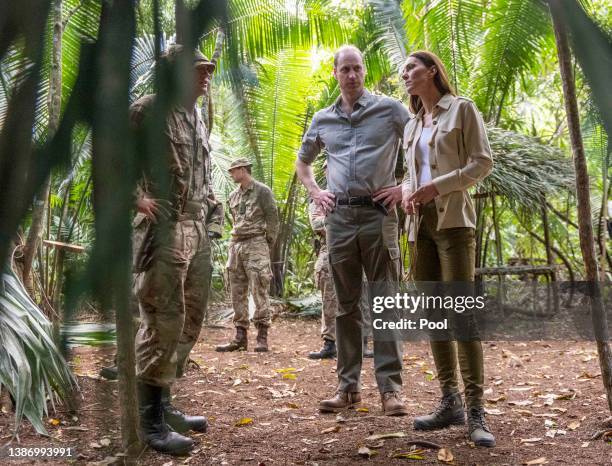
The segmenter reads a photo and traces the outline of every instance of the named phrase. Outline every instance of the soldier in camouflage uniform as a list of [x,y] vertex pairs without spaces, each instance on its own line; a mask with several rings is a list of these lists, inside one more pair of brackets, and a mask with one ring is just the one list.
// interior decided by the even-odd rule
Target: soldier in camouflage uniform
[[[133,262],[135,277],[135,290],[141,318],[141,324],[136,336],[136,372],[138,383],[141,438],[155,450],[174,455],[185,455],[193,446],[193,440],[180,434],[189,430],[205,432],[208,426],[204,416],[187,416],[171,405],[170,387],[176,377],[181,375],[189,354],[199,335],[207,303],[212,271],[210,237],[220,236],[222,215],[210,186],[210,149],[207,129],[200,115],[197,99],[206,94],[215,65],[197,50],[194,55],[193,93],[184,101],[169,112],[163,137],[165,142],[169,176],[169,196],[163,199],[159,188],[146,172],[140,185],[137,200],[137,214],[134,220]],[[136,101],[131,108],[131,121],[137,129],[154,106],[156,95],[148,95]],[[181,45],[169,47],[163,58],[172,63],[184,52]]]
[[251,175],[251,163],[245,159],[237,159],[230,165],[229,172],[235,182],[241,185],[229,195],[229,206],[233,221],[232,238],[229,246],[227,267],[228,271],[234,315],[233,321],[236,328],[236,337],[228,344],[217,346],[216,350],[222,352],[248,349],[247,330],[249,326],[248,303],[248,291],[252,294],[256,307],[253,321],[258,331],[255,352],[268,352],[267,332],[271,321],[269,291],[271,276],[270,251],[276,239],[279,226],[278,212],[273,194],[267,186],[253,179]]

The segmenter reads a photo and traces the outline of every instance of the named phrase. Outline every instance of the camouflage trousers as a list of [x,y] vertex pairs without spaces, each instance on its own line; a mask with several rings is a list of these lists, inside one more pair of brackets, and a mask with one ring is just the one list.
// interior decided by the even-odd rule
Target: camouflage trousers
[[139,380],[148,384],[165,387],[169,385],[182,374],[190,352],[198,339],[208,300],[212,271],[210,243],[203,223],[199,220],[185,220],[170,223],[169,241],[155,247],[149,268],[136,276],[135,293],[138,300],[141,322],[136,338],[136,375]]
[[227,267],[229,278],[234,315],[233,322],[236,327],[249,328],[248,297],[249,290],[253,297],[256,307],[253,319],[254,325],[269,327],[271,323],[269,289],[272,275],[271,270],[269,247],[264,236],[259,236],[240,241],[232,240],[229,246]]
[[[326,339],[332,341],[336,341],[336,319],[338,308],[338,301],[330,269],[328,250],[326,244],[322,244],[319,254],[315,263],[315,278],[316,284],[321,293],[322,301],[321,332],[322,339]],[[364,284],[361,299],[359,305],[362,311],[362,319],[363,323],[362,334],[363,337],[372,337],[372,327],[367,280],[364,275]]]

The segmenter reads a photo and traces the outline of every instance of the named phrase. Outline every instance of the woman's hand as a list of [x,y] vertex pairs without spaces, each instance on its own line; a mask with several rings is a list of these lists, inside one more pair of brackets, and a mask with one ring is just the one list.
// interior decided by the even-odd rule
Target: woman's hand
[[428,203],[440,194],[434,184],[431,182],[422,186],[411,194],[405,193],[402,200],[402,206],[408,215],[417,213],[420,206]]

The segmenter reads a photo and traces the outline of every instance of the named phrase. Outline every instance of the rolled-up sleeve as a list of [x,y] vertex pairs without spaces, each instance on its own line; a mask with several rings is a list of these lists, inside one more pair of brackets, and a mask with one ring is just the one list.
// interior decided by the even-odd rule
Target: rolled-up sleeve
[[317,115],[315,113],[308,130],[303,137],[301,146],[298,152],[298,159],[303,162],[309,165],[316,159],[322,148],[322,143],[320,139],[319,134]]
[[474,103],[470,101],[466,101],[462,106],[461,112],[463,121],[462,136],[464,147],[467,157],[467,164],[463,168],[454,170],[434,179],[433,182],[440,195],[445,195],[451,192],[465,190],[482,180],[491,173],[493,165],[492,155],[483,120],[479,112]]

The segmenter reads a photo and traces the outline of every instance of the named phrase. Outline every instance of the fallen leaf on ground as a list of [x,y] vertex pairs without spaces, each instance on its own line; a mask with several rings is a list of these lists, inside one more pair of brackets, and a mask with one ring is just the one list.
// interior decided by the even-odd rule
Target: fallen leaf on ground
[[486,401],[490,403],[495,403],[506,400],[508,398],[504,395],[501,395],[495,398],[488,398]]
[[399,432],[390,433],[376,434],[371,435],[364,440],[369,441],[375,441],[383,439],[394,438],[402,438],[407,436],[408,435],[404,432],[399,431]]
[[291,367],[287,368],[276,369],[277,374],[278,373],[282,373],[281,374],[294,372],[298,369]]
[[363,457],[368,458],[370,458],[375,455],[379,453],[378,452],[367,447],[363,446],[358,449],[358,454]]
[[364,407],[361,407],[356,409],[356,412],[367,413],[369,412],[369,409]]
[[534,403],[530,400],[521,400],[519,401],[508,401],[508,403],[506,404],[513,406],[528,406],[533,404]]
[[541,457],[539,458],[524,462],[523,465],[528,466],[539,465],[548,464],[548,462],[546,458],[545,457]]
[[498,409],[486,409],[485,407],[485,410],[486,414],[493,415],[503,415],[504,413],[505,412]]
[[579,421],[574,421],[570,423],[567,426],[569,430],[575,430],[581,425]]
[[405,452],[399,452],[392,455],[393,458],[404,459],[420,460],[424,460],[425,459],[424,454],[423,456],[424,450],[422,449],[416,449],[418,450],[413,450]]
[[529,438],[527,439],[522,439],[521,438],[520,443],[529,443],[529,444],[538,442],[542,441],[542,438]]
[[295,374],[291,373],[284,373],[282,377],[284,379],[294,380],[298,378],[297,377]]
[[59,425],[61,421],[60,420],[55,418],[51,418],[50,420],[49,418],[49,423],[54,426],[55,426]]
[[450,449],[442,448],[438,451],[437,459],[443,462],[448,463],[452,462],[454,459],[454,457]]
[[240,427],[250,425],[253,423],[253,419],[251,418],[242,418],[236,422],[235,425],[236,427]]
[[295,403],[291,402],[289,402],[287,403],[287,407],[288,407],[292,409],[299,409],[299,406]]
[[324,434],[335,433],[340,431],[340,426],[336,426],[338,425],[334,426],[323,430],[319,433]]
[[105,446],[109,446],[111,444],[111,440],[108,438],[101,438],[99,441],[100,445]]

